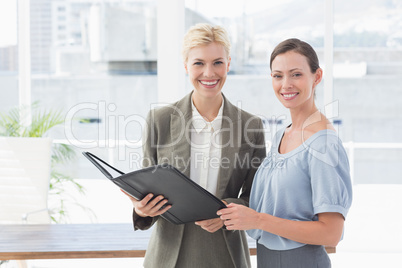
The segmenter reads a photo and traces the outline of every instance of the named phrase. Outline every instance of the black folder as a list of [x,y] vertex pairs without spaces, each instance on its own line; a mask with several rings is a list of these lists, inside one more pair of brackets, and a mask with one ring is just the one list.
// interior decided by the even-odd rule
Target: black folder
[[[88,152],[83,152],[83,155],[90,161],[109,179],[126,192],[139,200],[143,199],[147,194],[151,193],[155,196],[162,195],[168,200],[168,204],[173,206],[161,216],[173,224],[181,224],[214,218],[218,217],[216,212],[226,206],[222,201],[190,179],[174,167],[168,164],[158,165],[134,171],[126,174],[113,167],[98,157]],[[115,178],[107,171],[106,167],[118,173]]]

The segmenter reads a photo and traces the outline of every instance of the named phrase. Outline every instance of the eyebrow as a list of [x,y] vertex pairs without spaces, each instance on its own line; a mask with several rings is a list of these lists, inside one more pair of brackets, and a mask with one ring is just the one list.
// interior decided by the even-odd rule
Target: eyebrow
[[[205,60],[197,58],[192,61],[205,61]],[[213,60],[213,61],[222,60],[225,58],[221,57],[219,58]]]
[[[291,72],[298,70],[303,70],[300,68],[294,68],[288,71]],[[282,73],[282,71],[278,70],[274,70],[271,72],[277,72]]]

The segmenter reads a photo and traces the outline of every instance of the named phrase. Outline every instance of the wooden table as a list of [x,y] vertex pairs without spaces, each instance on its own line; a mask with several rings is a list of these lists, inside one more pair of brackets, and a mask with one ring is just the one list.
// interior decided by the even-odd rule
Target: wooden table
[[44,259],[92,258],[114,258],[137,257],[143,257],[149,240],[150,231],[138,231],[134,232],[132,224],[52,224],[38,225],[0,225],[0,260]]
[[[82,258],[115,258],[138,257],[144,257],[151,231],[134,231],[132,224],[47,224],[45,225],[0,225],[0,260],[18,260],[41,259],[59,259]],[[256,255],[255,241],[249,238],[250,254]],[[334,253],[336,248],[326,248],[328,253]]]

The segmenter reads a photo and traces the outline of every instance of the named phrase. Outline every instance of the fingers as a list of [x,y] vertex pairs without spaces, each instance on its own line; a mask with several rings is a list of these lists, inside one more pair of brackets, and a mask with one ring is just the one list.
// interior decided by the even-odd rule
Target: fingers
[[122,189],[120,189],[122,193],[123,193],[129,197],[133,202],[137,202],[138,200]]
[[213,220],[204,220],[200,221],[196,221],[195,224],[200,226],[203,227],[211,225],[213,222]]
[[199,221],[195,222],[195,224],[200,226],[203,229],[207,231],[212,233],[215,232],[223,227],[223,221],[218,218],[214,218],[216,219],[205,220],[203,221]]
[[145,196],[142,200],[138,200],[125,191],[121,189],[122,192],[128,196],[131,200],[133,204],[135,211],[139,216],[144,217],[154,217],[160,215],[164,213],[171,208],[171,204],[164,207],[167,203],[169,201],[163,197],[165,196],[160,195],[154,198],[154,195],[151,193]]
[[135,209],[136,213],[142,217],[154,217],[160,215],[164,213],[169,209],[171,208],[171,205],[164,207],[167,204],[168,200],[166,199],[161,195],[157,196],[158,197],[153,198],[153,194],[148,194],[147,196],[142,199],[142,200],[135,204]]
[[[241,225],[239,225],[239,221],[238,219],[234,219],[229,217],[222,220],[223,222],[226,227],[227,230],[240,230],[242,229],[238,227]],[[222,217],[220,218],[222,219]]]
[[221,224],[216,224],[203,228],[205,230],[211,233],[213,233],[217,231],[223,227],[223,223],[221,220]]
[[163,196],[157,196],[157,197],[148,202],[149,203],[145,206],[149,209],[149,216],[153,217],[162,214],[160,210],[163,210],[167,208],[162,209],[162,207],[167,204],[168,200],[166,198],[165,200]]
[[[161,215],[167,211],[172,207],[171,205],[167,205],[165,208],[158,210],[157,215]],[[166,201],[167,203],[167,200]]]
[[153,194],[149,194],[146,196],[141,200],[140,200],[138,205],[140,206],[138,207],[145,207],[152,198],[153,196]]
[[233,203],[229,203],[231,204],[227,205],[227,208],[222,209],[218,211],[217,210],[217,215],[223,220],[229,219],[230,218],[229,215],[234,214],[236,211],[236,209],[239,205]]
[[226,227],[227,230],[238,230],[239,228],[237,227],[239,219],[240,213],[241,215],[240,210],[242,207],[241,205],[230,203],[227,207],[227,208],[219,210],[217,213],[220,217]]

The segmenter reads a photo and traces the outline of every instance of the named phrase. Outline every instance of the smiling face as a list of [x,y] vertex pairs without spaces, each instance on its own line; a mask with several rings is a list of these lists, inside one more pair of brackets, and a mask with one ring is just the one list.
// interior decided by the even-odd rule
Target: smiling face
[[195,98],[200,98],[209,99],[217,97],[221,94],[221,90],[226,80],[227,74],[229,70],[230,60],[223,46],[215,42],[205,45],[198,46],[191,49],[188,54],[188,59],[185,63],[185,68],[190,80],[194,87],[194,92],[193,94]]
[[314,92],[316,85],[322,80],[322,69],[319,68],[315,73],[312,73],[306,57],[293,51],[289,51],[282,54],[277,55],[272,62],[272,72],[271,72],[273,88],[277,97],[285,107],[291,109],[302,108],[306,105],[310,107],[314,106]]

